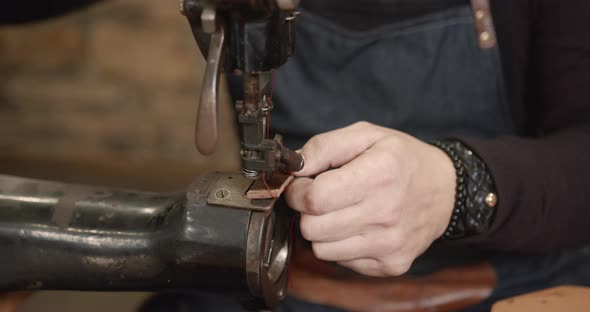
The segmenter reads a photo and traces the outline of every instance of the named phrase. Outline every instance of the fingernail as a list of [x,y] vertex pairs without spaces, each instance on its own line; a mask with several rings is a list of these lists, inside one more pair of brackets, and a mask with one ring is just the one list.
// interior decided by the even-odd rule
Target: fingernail
[[298,172],[302,170],[304,165],[304,159],[302,154],[285,148],[281,154],[281,162],[285,165],[284,170],[288,172]]
[[295,152],[301,156],[301,161],[300,170],[297,171],[302,171],[304,169],[305,165],[305,157],[301,152],[300,154],[300,150]]
[[291,172],[298,172],[302,171],[305,165],[305,160],[304,155],[299,152],[300,151],[295,151],[295,154],[301,158],[299,160],[298,158],[296,165],[295,162]]

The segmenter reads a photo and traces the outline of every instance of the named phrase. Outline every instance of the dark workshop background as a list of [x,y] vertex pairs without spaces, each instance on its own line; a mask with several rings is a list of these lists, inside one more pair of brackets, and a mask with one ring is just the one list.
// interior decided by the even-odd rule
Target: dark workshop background
[[[204,71],[203,58],[198,51],[186,21],[178,12],[178,0],[111,0],[78,13],[38,23],[0,28],[0,173],[4,173],[74,182],[164,191],[183,188],[197,175],[206,171],[236,169],[237,165],[238,146],[228,96],[223,94],[221,111],[221,141],[215,156],[207,158],[200,156],[194,148],[193,133],[200,83]],[[36,293],[22,308],[21,312],[36,311],[132,311],[145,294],[51,293]]]

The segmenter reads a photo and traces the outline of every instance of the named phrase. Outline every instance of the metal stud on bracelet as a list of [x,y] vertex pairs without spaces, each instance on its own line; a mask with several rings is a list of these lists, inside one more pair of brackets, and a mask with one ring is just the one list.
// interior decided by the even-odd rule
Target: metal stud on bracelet
[[454,209],[448,226],[443,236],[444,239],[452,240],[483,233],[489,229],[498,203],[498,197],[496,191],[495,184],[484,162],[468,148],[459,141],[436,141],[431,143],[446,153],[452,161],[456,171],[456,197]]

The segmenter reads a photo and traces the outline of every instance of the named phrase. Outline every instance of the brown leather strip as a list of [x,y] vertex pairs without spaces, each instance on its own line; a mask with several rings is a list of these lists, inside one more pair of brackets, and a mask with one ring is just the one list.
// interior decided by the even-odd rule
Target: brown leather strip
[[246,195],[248,199],[262,199],[279,198],[285,189],[293,179],[295,177],[292,175],[276,171],[273,175],[269,181],[265,185],[262,177],[256,180],[249,190],[247,191]]
[[471,5],[474,15],[475,19],[475,23],[478,39],[479,45],[481,49],[486,49],[493,48],[496,44],[497,41],[493,23],[493,20],[490,9],[489,0],[471,0]]
[[486,263],[471,266],[448,268],[427,276],[412,277],[406,276],[391,278],[373,278],[360,275],[332,263],[321,261],[315,258],[309,247],[298,248],[294,261],[290,267],[291,272],[289,290],[289,294],[302,299],[320,304],[332,306],[351,311],[415,312],[422,311],[456,311],[479,303],[488,298],[495,286],[495,274],[490,265]]

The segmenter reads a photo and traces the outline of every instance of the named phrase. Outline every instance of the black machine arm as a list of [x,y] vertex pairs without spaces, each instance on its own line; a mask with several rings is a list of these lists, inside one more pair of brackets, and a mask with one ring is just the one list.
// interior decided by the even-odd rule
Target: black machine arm
[[225,192],[233,192],[232,186],[220,182],[241,178],[238,176],[216,173],[199,178],[186,192],[168,194],[115,190],[42,181],[0,175],[0,290],[12,291],[29,289],[134,291],[195,290],[229,294],[238,297],[253,308],[273,307],[285,293],[288,246],[285,209],[258,211],[209,205],[208,199],[211,192],[219,192],[216,185],[222,185]]

